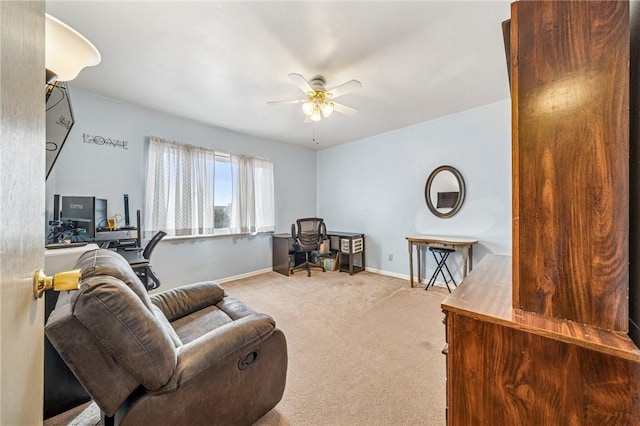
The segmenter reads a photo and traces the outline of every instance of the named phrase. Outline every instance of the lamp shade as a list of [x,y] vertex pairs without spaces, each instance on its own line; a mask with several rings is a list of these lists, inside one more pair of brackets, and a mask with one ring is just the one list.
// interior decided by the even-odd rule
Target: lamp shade
[[314,106],[311,102],[307,101],[302,104],[302,109],[305,115],[309,116],[313,114],[314,110]]
[[101,59],[101,55],[95,46],[82,35],[72,28],[52,16],[45,14],[46,20],[45,32],[46,36],[45,46],[46,53],[45,62],[47,70],[55,74],[58,81],[68,81],[74,79],[84,67],[99,65]]
[[321,114],[320,108],[316,105],[314,108],[313,112],[309,117],[310,120],[316,122],[320,121],[322,117]]
[[329,117],[332,113],[334,109],[334,103],[332,102],[323,102],[320,106],[322,113],[325,118]]

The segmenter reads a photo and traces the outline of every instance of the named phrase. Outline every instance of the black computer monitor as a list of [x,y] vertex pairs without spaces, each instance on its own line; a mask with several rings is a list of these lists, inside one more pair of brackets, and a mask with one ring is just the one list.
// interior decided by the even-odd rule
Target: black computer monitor
[[77,229],[81,230],[78,239],[85,240],[91,240],[95,239],[97,228],[105,226],[107,219],[107,200],[94,197],[82,196],[63,196],[60,200],[61,213],[60,218],[63,221],[74,222]]

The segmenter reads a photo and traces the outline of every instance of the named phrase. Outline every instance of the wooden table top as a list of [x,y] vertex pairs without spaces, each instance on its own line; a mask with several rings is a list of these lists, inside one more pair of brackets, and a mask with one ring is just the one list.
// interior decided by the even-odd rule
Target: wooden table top
[[461,245],[474,244],[479,243],[477,239],[467,237],[449,236],[427,235],[418,235],[414,236],[407,236],[406,239],[411,242],[424,243],[443,243],[455,245]]
[[550,338],[571,343],[583,347],[607,353],[615,354],[620,357],[640,363],[640,350],[626,333],[615,332],[571,321],[544,316],[512,307],[512,256],[486,255],[482,260],[452,294],[443,301],[441,306],[444,311],[455,313],[522,330]]

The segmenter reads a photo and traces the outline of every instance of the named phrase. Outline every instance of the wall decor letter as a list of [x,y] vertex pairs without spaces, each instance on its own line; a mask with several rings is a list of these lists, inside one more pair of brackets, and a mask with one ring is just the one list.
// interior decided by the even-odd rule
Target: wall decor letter
[[105,137],[97,135],[90,135],[83,132],[83,143],[92,143],[96,145],[109,146],[115,148],[120,148],[128,151],[128,141]]

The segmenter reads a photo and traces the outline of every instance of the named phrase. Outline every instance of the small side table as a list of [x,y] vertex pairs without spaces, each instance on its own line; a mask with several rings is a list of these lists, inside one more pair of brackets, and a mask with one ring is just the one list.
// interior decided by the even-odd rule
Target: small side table
[[344,272],[349,272],[350,275],[365,270],[365,238],[363,233],[329,232],[326,234],[330,240],[331,249],[340,251],[340,264],[339,271]]
[[450,236],[438,236],[420,235],[418,236],[409,236],[405,238],[408,242],[410,282],[410,286],[414,288],[413,259],[413,251],[414,245],[417,249],[417,275],[418,281],[420,284],[422,275],[421,271],[422,267],[421,262],[421,247],[432,247],[453,249],[457,251],[461,251],[463,256],[462,269],[461,274],[463,279],[466,277],[467,273],[471,271],[473,266],[473,245],[479,242],[474,238]]

